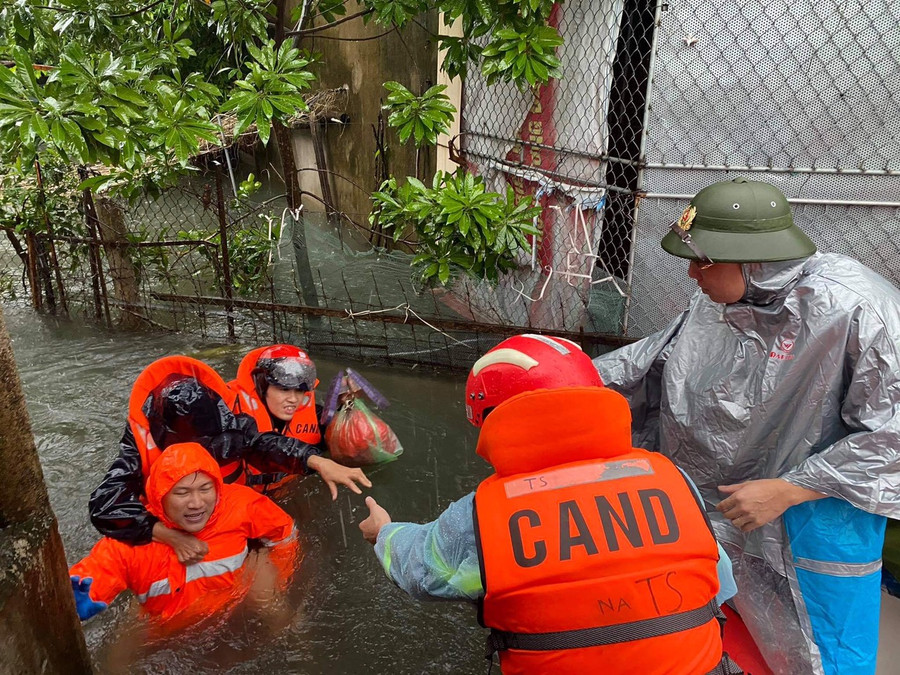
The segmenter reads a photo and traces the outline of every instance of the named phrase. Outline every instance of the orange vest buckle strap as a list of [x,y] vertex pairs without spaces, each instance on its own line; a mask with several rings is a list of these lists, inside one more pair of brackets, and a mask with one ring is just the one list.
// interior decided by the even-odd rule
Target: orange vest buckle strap
[[[240,477],[241,478],[245,471],[245,468],[243,462],[235,462],[221,467],[223,470],[223,482],[226,484],[236,483]],[[228,469],[232,469],[229,473],[225,473]]]
[[668,615],[620,624],[614,624],[592,628],[544,633],[513,633],[492,629],[487,641],[486,658],[490,659],[496,651],[511,649],[534,651],[544,651],[582,648],[614,644],[657,637],[700,627],[720,615],[714,599],[707,604],[695,609]]

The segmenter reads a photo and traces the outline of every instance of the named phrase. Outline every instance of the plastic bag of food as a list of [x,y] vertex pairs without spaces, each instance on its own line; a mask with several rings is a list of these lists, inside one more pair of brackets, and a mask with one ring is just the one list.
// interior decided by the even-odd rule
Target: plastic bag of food
[[393,461],[403,452],[402,446],[394,433],[387,424],[367,407],[363,401],[358,398],[350,398],[335,414],[325,432],[325,439],[332,459],[346,466],[359,467]]

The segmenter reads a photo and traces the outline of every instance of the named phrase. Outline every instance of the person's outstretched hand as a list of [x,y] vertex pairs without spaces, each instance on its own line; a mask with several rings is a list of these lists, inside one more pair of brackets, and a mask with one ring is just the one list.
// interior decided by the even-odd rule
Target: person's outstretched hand
[[309,458],[307,466],[319,473],[320,477],[329,487],[333,500],[337,500],[338,485],[344,485],[357,494],[362,494],[359,484],[369,488],[373,485],[361,469],[347,467],[331,460],[317,455]]
[[179,562],[185,566],[198,563],[208,554],[209,548],[207,543],[188,533],[168,528],[158,521],[153,528],[153,540],[170,546],[175,552]]
[[366,541],[374,545],[376,542],[378,534],[382,527],[391,522],[391,518],[388,512],[376,502],[374,498],[370,496],[365,498],[365,503],[369,510],[369,514],[367,518],[360,522],[359,527]]
[[90,576],[83,579],[77,575],[72,575],[70,578],[77,611],[79,618],[84,621],[107,609],[108,604],[104,602],[99,602],[92,600],[89,593],[93,580]]
[[749,532],[768,523],[782,515],[789,507],[805,502],[823,498],[825,495],[793,484],[783,479],[760,479],[737,484],[718,486],[719,491],[730,496],[720,502],[716,508],[739,529],[744,532]]

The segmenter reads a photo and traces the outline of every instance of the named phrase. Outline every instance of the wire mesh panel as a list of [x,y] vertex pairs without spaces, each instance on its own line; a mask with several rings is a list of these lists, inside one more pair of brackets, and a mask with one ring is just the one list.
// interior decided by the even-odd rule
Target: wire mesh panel
[[[358,230],[341,227],[339,221],[323,213],[307,215],[287,209],[282,195],[264,195],[252,202],[231,198],[230,181],[219,172],[199,174],[157,195],[145,194],[131,202],[84,194],[82,203],[55,220],[55,228],[25,228],[20,234],[7,225],[8,240],[0,249],[3,280],[27,276],[21,291],[30,299],[34,262],[45,272],[37,277],[40,288],[59,298],[63,288],[70,301],[65,313],[132,328],[157,328],[198,333],[213,342],[230,341],[255,344],[277,341],[301,344],[318,353],[391,363],[414,364],[466,369],[478,356],[521,325],[473,314],[470,301],[449,289],[422,287],[411,264],[413,253],[374,248]],[[26,245],[54,244],[57,265],[44,253],[34,254]],[[21,258],[11,243],[21,240]],[[8,290],[2,294],[7,301],[14,297]]]
[[641,186],[648,196],[639,205],[635,241],[635,264],[627,334],[638,337],[658,328],[685,305],[694,285],[684,277],[685,264],[663,253],[658,245],[669,223],[683,211],[689,197],[713,182],[741,176],[776,184],[792,202],[795,220],[822,250],[852,255],[896,283],[900,282],[900,258],[893,242],[897,233],[900,186],[900,33],[900,5],[886,0],[857,2],[768,0],[764,2],[673,3],[661,8],[646,128],[646,163]]
[[[557,53],[563,61],[563,78],[532,95],[507,87],[488,87],[476,75],[466,82],[463,141],[467,159],[498,186],[508,183],[541,199],[543,239],[507,293],[482,291],[482,306],[541,325],[615,330],[632,338],[657,330],[686,305],[694,286],[686,277],[683,263],[662,252],[659,241],[693,194],[715,181],[741,176],[775,183],[791,199],[797,222],[823,250],[851,254],[894,281],[900,280],[900,262],[891,243],[900,193],[900,41],[900,5],[884,0],[857,2],[702,2],[653,3],[607,0],[600,2],[565,2],[553,17],[566,42]],[[570,217],[578,209],[587,217]],[[573,259],[587,264],[573,268]]]
[[565,40],[557,52],[562,62],[562,77],[543,86],[536,92],[522,92],[509,85],[488,85],[478,74],[470,75],[465,84],[462,142],[465,158],[500,191],[510,184],[519,195],[533,195],[544,209],[538,224],[543,234],[529,257],[523,256],[520,269],[494,289],[469,283],[465,291],[475,310],[534,327],[621,333],[627,299],[632,216],[639,165],[643,107],[652,37],[653,12],[633,0],[574,1],[557,5],[551,19]]
[[740,176],[774,182],[792,201],[796,221],[822,250],[849,253],[896,282],[900,279],[900,196],[900,5],[884,0],[848,3],[831,0],[649,3],[644,0],[571,0],[557,5],[550,19],[566,40],[559,50],[563,76],[532,92],[501,84],[490,86],[475,72],[465,82],[461,142],[464,159],[494,188],[533,196],[543,208],[537,223],[543,235],[519,254],[519,267],[494,286],[461,276],[446,288],[424,288],[417,284],[409,253],[376,249],[353,227],[342,227],[337,212],[319,215],[288,211],[282,194],[236,200],[233,180],[211,153],[192,178],[160,194],[123,203],[79,191],[77,175],[48,183],[48,201],[23,208],[22,186],[0,184],[0,294],[103,321],[198,332],[215,340],[300,342],[317,351],[381,361],[464,367],[508,333],[531,329],[551,330],[593,344],[610,344],[652,333],[685,307],[695,286],[685,275],[686,263],[663,252],[658,242],[695,192],[715,181]]

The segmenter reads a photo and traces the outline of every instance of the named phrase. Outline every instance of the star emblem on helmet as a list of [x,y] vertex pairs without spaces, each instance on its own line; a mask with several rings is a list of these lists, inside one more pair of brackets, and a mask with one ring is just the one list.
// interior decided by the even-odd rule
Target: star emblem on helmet
[[696,215],[696,206],[690,205],[683,212],[677,224],[678,228],[684,231],[688,231],[691,227]]

